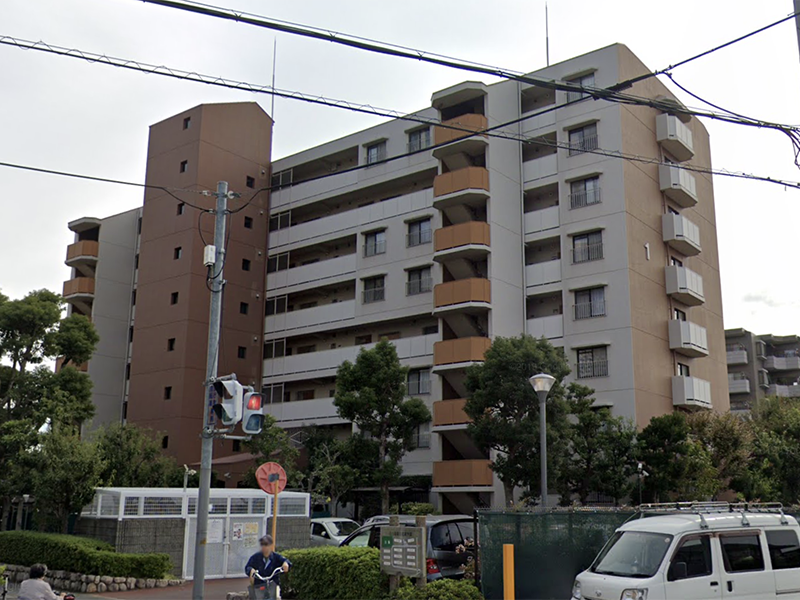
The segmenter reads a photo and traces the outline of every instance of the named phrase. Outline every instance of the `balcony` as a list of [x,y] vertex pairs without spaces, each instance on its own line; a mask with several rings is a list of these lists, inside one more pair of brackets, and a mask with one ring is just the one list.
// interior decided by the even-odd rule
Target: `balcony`
[[333,402],[333,398],[318,398],[320,399],[273,403],[264,406],[264,413],[275,418],[280,426],[287,428],[343,424],[349,422],[340,417]]
[[491,287],[489,279],[477,278],[469,278],[435,285],[434,291],[434,314],[460,308],[477,306],[484,309],[488,308],[491,301]]
[[[66,365],[72,367],[81,372],[88,372],[88,362],[77,365],[71,362]],[[55,372],[59,372],[64,366],[64,357],[57,357],[55,364]]]
[[686,170],[678,167],[667,164],[660,164],[659,171],[660,188],[670,199],[683,208],[690,208],[696,205],[698,201],[696,190],[696,182],[694,176]]
[[474,202],[484,202],[489,196],[489,174],[487,169],[482,167],[468,167],[438,175],[434,178],[434,207],[439,208],[444,208],[458,204]]
[[585,135],[581,136],[577,136],[579,139],[572,141],[572,133],[570,136],[569,149],[568,153],[570,157],[594,151],[599,148],[599,143],[598,136],[594,134]]
[[464,411],[464,407],[466,403],[466,399],[453,399],[451,400],[445,400],[434,402],[433,407],[433,426],[438,427],[460,425],[465,425],[472,421]]
[[558,228],[560,224],[560,220],[559,205],[526,213],[524,214],[524,233],[531,234]]
[[739,365],[748,364],[749,360],[747,350],[743,349],[727,349],[727,365]]
[[[449,144],[446,146],[434,149],[433,156],[438,159],[450,155],[461,152],[469,154],[475,154],[485,147],[488,143],[485,135],[476,135],[448,127],[436,126],[434,130],[434,145]],[[484,115],[476,114],[465,114],[442,122],[442,125],[461,128],[476,132],[487,129],[488,125],[487,119]]]
[[431,243],[433,238],[433,231],[430,229],[421,229],[407,234],[406,239],[406,246],[410,248],[426,244]]
[[570,205],[570,209],[577,209],[601,203],[602,199],[601,192],[601,188],[597,187],[594,188],[569,194]]
[[657,141],[663,146],[666,151],[679,161],[685,161],[689,160],[694,156],[692,131],[676,116],[664,113],[656,117],[656,133]]
[[356,253],[338,257],[269,274],[267,278],[267,289],[271,290],[314,282],[315,283],[338,278],[345,279],[348,274],[351,280],[356,270]]
[[432,483],[434,488],[441,487],[490,487],[493,483],[493,473],[491,469],[489,460],[451,460],[434,462]]
[[557,154],[554,153],[531,160],[523,162],[523,182],[528,182],[551,176],[556,175],[558,171],[558,165]]
[[584,360],[578,363],[577,368],[577,378],[581,379],[605,377],[609,376],[608,360],[606,359],[597,358],[593,360]]
[[670,320],[669,325],[669,336],[670,348],[680,354],[693,358],[705,356],[709,355],[707,336],[707,332],[705,328],[689,321]]
[[673,406],[694,409],[712,409],[710,382],[693,377],[675,376],[672,379],[672,384]]
[[378,288],[366,289],[362,291],[362,303],[366,304],[384,301],[385,299],[385,287],[376,287]]
[[561,265],[561,259],[531,264],[525,266],[526,286],[529,288],[537,286],[560,282],[562,280]]
[[700,233],[699,227],[684,216],[670,213],[662,215],[662,229],[663,241],[677,251],[687,256],[695,256],[701,252]]
[[703,304],[705,301],[703,290],[703,280],[701,276],[693,271],[685,267],[671,265],[666,267],[666,290],[667,294],[676,300],[688,306],[697,306]]
[[95,241],[87,240],[74,243],[68,246],[67,250],[67,254],[65,262],[67,266],[77,269],[82,275],[89,276],[93,274],[95,266],[97,262],[99,253],[99,242]]
[[434,260],[441,262],[448,259],[466,259],[473,260],[486,255],[490,250],[490,224],[480,221],[470,221],[438,229],[434,233]]
[[765,361],[764,366],[768,371],[795,371],[800,370],[800,357],[796,356],[768,356]]
[[430,292],[433,288],[433,279],[429,277],[427,278],[417,279],[406,282],[406,295],[408,296],[417,295]]
[[742,375],[737,377],[733,374],[729,374],[728,379],[729,394],[733,395],[738,394],[749,394],[751,390],[750,380]]
[[290,332],[294,335],[304,330],[324,328],[333,323],[341,324],[341,322],[355,318],[355,299],[334,303],[268,316],[265,320],[265,332],[284,331]]
[[95,279],[87,277],[77,277],[64,282],[63,287],[62,294],[67,301],[80,300],[90,300],[94,297],[95,289]]
[[457,365],[483,361],[485,353],[491,345],[491,339],[484,337],[467,337],[436,342],[433,347],[434,361],[434,366],[449,365]]
[[535,338],[555,339],[563,337],[564,333],[563,319],[563,315],[552,315],[550,316],[527,319],[526,326],[526,330],[527,334]]
[[800,398],[800,385],[787,385],[771,384],[767,389],[767,395],[788,398]]
[[594,242],[592,243],[574,246],[572,250],[572,260],[573,264],[589,262],[603,259],[604,255],[603,242]]

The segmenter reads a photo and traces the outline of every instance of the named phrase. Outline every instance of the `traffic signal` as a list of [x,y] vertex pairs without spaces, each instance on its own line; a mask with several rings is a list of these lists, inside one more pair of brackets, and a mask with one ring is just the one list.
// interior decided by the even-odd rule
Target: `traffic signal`
[[243,405],[244,409],[244,415],[242,420],[243,424],[242,426],[244,433],[251,435],[258,435],[262,430],[264,420],[263,407],[263,397],[260,393],[254,392],[249,392],[244,395]]
[[218,401],[213,407],[214,414],[224,425],[229,426],[237,424],[242,418],[242,412],[244,392],[244,388],[237,380],[227,380],[221,381],[217,380],[213,384],[218,397]]

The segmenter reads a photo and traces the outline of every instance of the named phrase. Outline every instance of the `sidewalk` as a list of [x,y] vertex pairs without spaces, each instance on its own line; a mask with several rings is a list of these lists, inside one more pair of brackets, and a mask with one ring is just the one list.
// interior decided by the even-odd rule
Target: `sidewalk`
[[[138,590],[123,592],[105,592],[102,596],[94,594],[75,594],[82,600],[135,600],[139,599],[162,600],[191,600],[192,594],[192,584],[189,582],[181,586]],[[225,600],[227,592],[246,591],[249,582],[247,578],[231,579],[207,580],[205,586],[205,597],[209,600]]]

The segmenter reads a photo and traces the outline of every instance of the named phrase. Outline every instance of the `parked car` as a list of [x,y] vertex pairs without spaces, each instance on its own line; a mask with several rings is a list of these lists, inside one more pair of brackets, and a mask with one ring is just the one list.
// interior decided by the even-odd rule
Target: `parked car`
[[725,503],[688,503],[671,514],[667,505],[653,505],[645,510],[653,511],[659,506],[662,514],[629,521],[617,530],[588,569],[576,577],[572,595],[573,600],[601,599],[606,600],[753,600],[800,599],[800,528],[796,519],[783,514],[779,508],[754,505],[729,505]]
[[326,545],[337,546],[351,534],[359,528],[358,523],[350,519],[333,517],[311,519],[310,532],[311,545],[316,546],[322,546]]
[[[443,578],[463,578],[465,564],[474,553],[474,523],[472,517],[461,515],[427,516],[427,579],[431,581]],[[380,527],[388,525],[388,516],[384,522],[382,516],[377,516],[374,521],[366,523],[345,539],[340,545],[358,547],[380,547]],[[415,516],[399,516],[401,526],[416,526]],[[460,552],[458,546],[464,546]]]

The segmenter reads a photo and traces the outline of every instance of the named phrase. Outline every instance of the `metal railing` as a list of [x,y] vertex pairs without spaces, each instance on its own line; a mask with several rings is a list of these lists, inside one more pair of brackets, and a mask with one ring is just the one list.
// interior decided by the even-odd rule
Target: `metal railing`
[[406,284],[406,294],[410,296],[432,291],[432,279],[429,277],[420,279],[408,281]]
[[608,366],[608,359],[596,359],[592,361],[580,362],[579,361],[577,371],[577,377],[581,379],[597,377],[604,377],[609,375]]
[[422,434],[417,434],[413,437],[412,446],[415,449],[426,449],[431,447],[431,433],[420,433]]
[[595,133],[594,135],[588,135],[577,141],[570,141],[569,146],[569,156],[573,156],[598,149],[598,137]]
[[569,194],[570,204],[570,209],[576,209],[600,203],[601,201],[601,192],[600,188],[595,188],[573,193]]
[[413,381],[408,383],[407,388],[407,392],[409,396],[419,395],[424,394],[430,394],[431,387],[430,380],[420,380],[415,382]]
[[364,257],[368,257],[376,255],[386,253],[386,240],[379,241],[370,242],[364,243]]
[[409,141],[407,144],[407,149],[408,153],[420,151],[427,148],[431,146],[430,135],[424,136],[413,141]]
[[363,290],[362,295],[362,299],[364,304],[382,301],[385,300],[385,288],[381,287],[377,288]]
[[575,102],[584,98],[588,97],[587,93],[580,91],[567,91],[567,103]]
[[572,260],[573,264],[586,262],[603,259],[603,245],[602,241],[579,246],[573,248],[572,253]]
[[728,376],[729,381],[742,381],[744,380],[749,381],[749,379],[746,374],[739,372],[735,372],[733,373],[729,373]]
[[421,230],[407,234],[407,247],[412,247],[432,242],[433,232],[430,228],[426,230]]
[[585,302],[574,304],[574,319],[577,320],[585,319],[602,316],[606,314],[605,300],[600,300],[592,302]]

